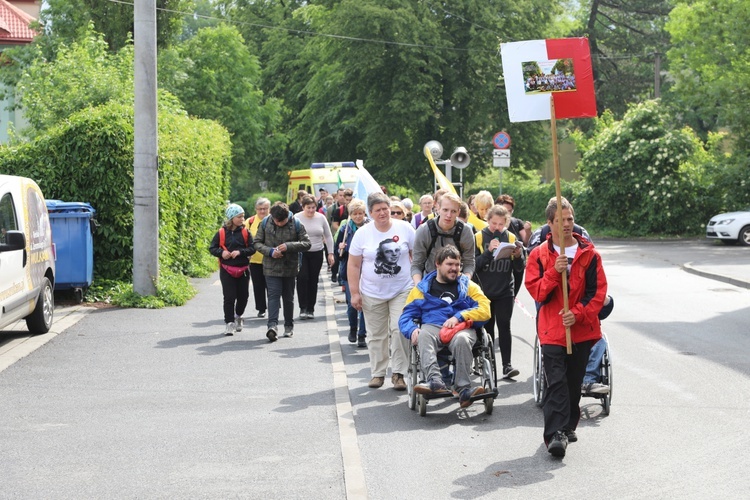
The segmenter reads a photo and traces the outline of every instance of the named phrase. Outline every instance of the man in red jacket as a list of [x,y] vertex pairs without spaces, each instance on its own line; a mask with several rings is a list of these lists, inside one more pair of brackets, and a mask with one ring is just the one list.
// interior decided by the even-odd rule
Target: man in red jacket
[[[544,441],[553,456],[564,458],[568,442],[578,441],[575,432],[580,416],[581,386],[590,350],[594,343],[601,338],[601,330],[598,316],[607,295],[607,284],[600,256],[592,244],[573,232],[574,220],[574,209],[566,199],[562,200],[563,242],[559,241],[557,200],[549,202],[546,212],[547,221],[553,230],[546,240],[532,251],[527,262],[525,284],[532,298],[541,305],[537,317],[537,330],[542,351],[544,376],[546,385],[543,402],[544,422]],[[569,311],[564,312],[564,302],[562,290],[562,272],[567,273]],[[566,351],[566,327],[570,327],[572,343],[572,354],[568,355]]]

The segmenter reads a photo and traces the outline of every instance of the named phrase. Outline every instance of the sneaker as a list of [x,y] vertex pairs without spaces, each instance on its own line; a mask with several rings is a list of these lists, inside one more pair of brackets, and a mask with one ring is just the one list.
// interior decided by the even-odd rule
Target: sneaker
[[350,331],[348,337],[348,341],[351,343],[355,343],[357,340],[357,334],[355,329],[354,331]]
[[399,391],[403,391],[407,389],[405,381],[402,374],[398,373],[392,374],[392,379],[393,389]]
[[553,436],[548,445],[548,452],[553,456],[561,458],[565,456],[568,440],[565,434],[561,431],[557,431]]
[[236,316],[235,319],[236,332],[241,332],[243,327],[243,318],[239,316]]
[[368,382],[368,387],[373,388],[379,388],[383,386],[385,377],[373,377],[369,383]]
[[484,393],[484,388],[480,386],[473,389],[470,386],[460,391],[459,397],[460,407],[465,408],[469,407],[473,402],[471,398],[479,395]]
[[257,316],[258,318],[262,318],[265,317],[265,310],[260,310],[259,312],[258,310]]
[[269,327],[267,332],[266,335],[269,341],[274,343],[277,339],[277,327],[273,326],[274,327]]
[[235,331],[235,323],[233,322],[229,322],[231,323],[226,323],[225,332],[225,336],[233,336]]
[[575,442],[578,440],[576,432],[572,430],[566,429],[564,429],[563,432],[567,438],[568,442],[570,443]]
[[307,311],[302,310],[300,313],[299,318],[301,320],[309,319],[309,317]]
[[308,311],[307,314],[307,319],[312,320],[314,319],[314,313],[312,311]]
[[599,383],[594,382],[592,383],[586,383],[582,384],[581,390],[583,394],[608,394],[610,389],[607,385]]
[[514,368],[510,365],[507,365],[503,366],[503,379],[511,379],[519,375],[519,370]]
[[358,336],[357,339],[357,347],[364,348],[366,348],[367,347],[366,338],[365,336]]
[[284,328],[284,332],[283,336],[286,337],[293,337],[294,333],[293,331],[293,327],[289,326],[285,326]]
[[428,382],[423,382],[418,384],[414,386],[414,391],[420,394],[427,395],[434,394],[438,392],[443,392],[448,390],[443,381],[437,378],[433,378]]

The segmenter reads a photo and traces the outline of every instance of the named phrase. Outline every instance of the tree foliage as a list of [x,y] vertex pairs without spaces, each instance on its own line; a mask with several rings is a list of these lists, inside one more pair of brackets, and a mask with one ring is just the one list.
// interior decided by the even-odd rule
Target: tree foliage
[[38,135],[79,110],[91,106],[96,106],[112,101],[133,103],[133,53],[132,46],[128,46],[113,54],[109,53],[103,35],[93,32],[90,25],[88,30],[68,47],[64,45],[60,47],[56,60],[48,63],[38,52],[36,58],[30,61],[29,66],[21,76],[16,88],[19,105],[23,107],[31,129],[25,132],[31,136]]
[[284,146],[287,137],[278,131],[281,103],[276,99],[266,99],[259,87],[261,69],[257,57],[251,54],[237,29],[227,25],[220,26],[200,29],[194,37],[178,45],[172,51],[163,51],[159,73],[161,86],[175,94],[182,102],[189,114],[197,117],[216,120],[229,130],[232,137],[233,187],[232,195],[234,199],[246,197],[263,180],[269,178],[263,159],[278,157]]
[[[582,0],[578,16],[579,24],[570,34],[577,36],[588,36],[591,49],[598,109],[600,114],[607,108],[618,116],[622,116],[629,104],[654,96],[655,68],[656,56],[664,56],[669,44],[669,36],[663,28],[671,8],[671,0]],[[662,70],[667,67],[667,60],[661,57]]]
[[[89,23],[93,24],[96,31],[103,34],[109,48],[112,52],[116,52],[129,44],[133,37],[134,27],[134,11],[132,3],[103,0],[46,0],[45,8],[40,12],[40,20],[47,29],[48,35],[54,39],[56,44],[68,44],[80,38],[82,32],[86,30]],[[193,8],[193,0],[156,0],[157,38],[157,46],[161,48],[169,46],[182,32],[184,12],[190,12]]]
[[588,190],[583,196],[590,209],[591,224],[600,227],[624,230],[633,235],[660,234],[680,234],[694,232],[718,210],[719,203],[711,181],[718,164],[716,149],[706,150],[698,137],[688,128],[676,129],[671,126],[658,102],[653,100],[632,106],[621,121],[617,121],[609,111],[597,120],[594,136],[587,140],[581,133],[575,135],[583,155],[579,168]]
[[346,0],[303,4],[293,10],[269,9],[269,2],[260,2],[265,7],[252,10],[253,22],[276,22],[288,30],[263,30],[267,38],[259,40],[264,68],[264,90],[283,99],[289,110],[285,124],[290,134],[290,146],[283,162],[293,167],[314,161],[362,158],[379,181],[402,183],[425,189],[430,185],[430,174],[421,148],[433,138],[442,142],[448,155],[456,146],[465,146],[474,156],[474,164],[464,172],[471,179],[490,165],[490,137],[502,127],[514,133],[514,157],[518,166],[537,166],[544,159],[549,148],[539,124],[510,125],[508,121],[498,49],[501,41],[543,37],[558,3],[529,0],[511,3],[495,1],[463,0],[449,3],[408,0]]

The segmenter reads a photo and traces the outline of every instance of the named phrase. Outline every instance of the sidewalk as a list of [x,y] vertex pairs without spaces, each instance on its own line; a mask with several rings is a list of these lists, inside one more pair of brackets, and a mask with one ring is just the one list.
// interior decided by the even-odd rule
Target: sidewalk
[[681,267],[687,272],[707,278],[744,288],[750,289],[750,250],[745,258],[732,258],[723,260],[720,262],[705,260],[684,263]]
[[[34,352],[32,359],[11,363],[0,375],[0,396],[3,400],[4,486],[20,493],[19,498],[292,498],[319,499],[367,498],[344,368],[340,365],[340,342],[346,334],[338,331],[330,283],[321,287],[315,321],[296,321],[294,336],[269,343],[265,336],[267,320],[256,318],[251,298],[244,330],[229,338],[223,335],[221,286],[215,276],[194,282],[199,294],[184,307],[160,309],[107,309],[88,312],[87,320],[71,326],[58,314],[55,331],[67,326],[66,335],[48,334],[47,344]],[[6,344],[3,358],[23,347]]]

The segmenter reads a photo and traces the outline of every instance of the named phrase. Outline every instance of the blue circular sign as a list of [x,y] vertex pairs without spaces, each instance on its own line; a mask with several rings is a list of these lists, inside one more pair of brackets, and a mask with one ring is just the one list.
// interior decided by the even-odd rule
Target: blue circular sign
[[496,149],[508,149],[510,146],[510,142],[511,142],[509,134],[505,132],[497,132],[493,137],[492,142]]

